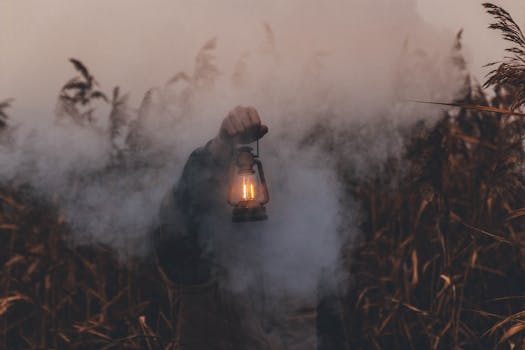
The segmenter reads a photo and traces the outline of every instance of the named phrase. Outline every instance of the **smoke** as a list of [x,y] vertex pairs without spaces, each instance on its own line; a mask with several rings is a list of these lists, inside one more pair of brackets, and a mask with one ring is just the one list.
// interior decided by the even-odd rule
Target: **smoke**
[[[408,103],[404,99],[451,100],[462,86],[464,72],[453,65],[450,56],[454,34],[436,34],[419,19],[413,1],[374,1],[354,0],[328,2],[296,1],[268,3],[231,1],[236,7],[194,1],[179,4],[190,16],[177,15],[178,25],[188,29],[179,31],[166,30],[174,41],[190,43],[194,50],[179,50],[172,60],[182,65],[157,83],[134,108],[129,102],[126,111],[126,123],[116,144],[107,136],[109,108],[100,102],[95,111],[98,122],[95,126],[81,126],[65,118],[58,122],[54,115],[29,115],[18,122],[15,142],[0,147],[0,175],[3,180],[30,184],[38,191],[56,200],[67,223],[73,227],[79,241],[93,240],[113,245],[126,255],[147,253],[146,234],[154,226],[161,198],[175,183],[190,152],[216,135],[221,119],[236,105],[254,105],[271,131],[261,142],[261,157],[268,180],[271,200],[268,206],[269,220],[262,223],[234,225],[226,221],[209,227],[222,237],[218,259],[229,272],[229,289],[239,293],[263,280],[271,294],[292,296],[297,300],[309,300],[315,296],[321,275],[336,276],[337,281],[345,277],[340,271],[341,247],[358,236],[359,206],[345,195],[334,163],[342,160],[358,180],[368,177],[390,156],[398,156],[402,150],[401,130],[416,120],[435,117],[426,108]],[[316,142],[320,130],[333,141],[329,151]],[[144,51],[135,54],[148,58],[161,53]],[[116,162],[115,152],[129,161]],[[139,147],[135,149],[125,140],[134,140]],[[156,68],[144,66],[140,75]]]

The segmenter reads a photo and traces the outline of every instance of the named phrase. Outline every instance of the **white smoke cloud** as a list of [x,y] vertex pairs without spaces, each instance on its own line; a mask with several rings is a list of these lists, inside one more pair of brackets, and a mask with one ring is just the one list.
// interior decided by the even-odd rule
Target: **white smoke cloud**
[[[111,168],[111,144],[105,132],[106,111],[98,109],[99,129],[85,128],[69,122],[54,123],[54,116],[30,116],[21,119],[15,144],[0,151],[1,178],[30,183],[37,190],[51,197],[59,197],[62,213],[82,241],[87,238],[111,244],[122,251],[144,253],[147,232],[155,222],[161,198],[176,181],[190,152],[216,135],[221,120],[235,105],[254,105],[271,131],[261,142],[261,154],[270,186],[269,221],[239,226],[223,222],[233,232],[224,238],[224,249],[231,249],[218,257],[230,272],[232,290],[241,291],[259,279],[253,272],[255,267],[276,294],[292,294],[300,300],[314,297],[321,273],[337,271],[342,243],[358,233],[358,229],[342,234],[338,229],[342,220],[358,218],[357,206],[341,207],[342,192],[334,164],[334,156],[342,157],[357,177],[366,177],[389,156],[400,154],[402,147],[399,129],[422,117],[432,118],[427,108],[403,102],[406,98],[450,100],[461,86],[461,72],[456,71],[449,59],[454,34],[437,34],[420,21],[413,1],[353,1],[295,1],[265,3],[232,1],[237,7],[225,6],[216,2],[181,2],[184,15],[176,15],[177,27],[186,29],[172,32],[174,42],[190,43],[194,50],[181,48],[173,59],[190,78],[163,85],[178,69],[168,73],[151,92],[148,102],[129,112],[141,121],[141,129],[149,141],[148,155],[143,157],[148,166],[131,165],[122,170]],[[322,125],[332,131],[349,130],[354,139],[339,140],[334,134],[334,149],[328,152],[302,142],[315,125]],[[196,73],[186,64],[197,54],[198,46],[216,35],[218,48],[208,50],[219,72]],[[141,55],[149,59],[151,52],[135,52],[134,60]],[[138,74],[145,74],[156,67],[143,66]],[[235,232],[245,228],[244,239],[239,239]],[[248,6],[259,8],[261,15]]]

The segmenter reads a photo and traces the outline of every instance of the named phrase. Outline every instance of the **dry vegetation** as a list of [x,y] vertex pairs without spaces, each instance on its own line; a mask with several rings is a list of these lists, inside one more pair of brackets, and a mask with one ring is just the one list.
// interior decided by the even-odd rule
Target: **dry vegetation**
[[148,329],[151,324],[156,330],[158,335],[170,339],[171,314],[164,314],[165,310],[170,310],[166,289],[162,288],[155,267],[144,261],[129,261],[126,266],[120,264],[115,253],[111,248],[101,245],[73,246],[69,244],[70,235],[50,203],[35,197],[29,189],[18,188],[14,193],[4,186],[0,191],[1,218],[0,231],[0,256],[2,267],[0,278],[1,291],[0,306],[0,348],[7,349],[27,348],[33,349],[144,349],[149,344],[156,345],[158,338]]
[[[447,112],[432,128],[416,125],[408,132],[404,159],[393,159],[373,179],[356,183],[343,163],[339,165],[341,177],[346,180],[348,192],[362,204],[362,239],[345,253],[354,278],[345,300],[345,318],[349,343],[357,349],[456,349],[525,348],[525,191],[523,134],[525,123],[522,117],[464,108],[457,113]],[[71,233],[59,216],[53,203],[34,194],[28,186],[13,186],[4,182],[0,187],[0,349],[162,349],[167,347],[176,326],[172,317],[176,297],[162,281],[153,262],[145,260],[132,260],[123,265],[111,248],[98,244],[70,245]],[[508,50],[511,54],[489,76],[485,87],[494,87],[494,96],[489,98],[480,86],[466,82],[465,94],[456,103],[519,110],[525,103],[525,42],[521,32],[508,13],[495,5],[486,4],[487,11],[498,21],[490,27],[499,30],[514,47]],[[96,81],[80,61],[70,60],[81,75],[64,85],[59,99],[65,114],[85,125],[93,122],[92,99],[100,99],[112,104],[108,135],[114,140],[128,121],[123,117],[127,98],[115,87],[111,101],[96,88]],[[196,70],[204,70],[207,74],[177,74],[168,84],[184,79],[197,87],[219,73],[210,62],[209,50],[216,44],[210,40],[199,54]],[[10,101],[0,103],[0,129],[8,129],[6,109]]]
[[[351,336],[363,349],[376,348],[421,349],[488,348],[501,343],[523,345],[525,324],[523,318],[525,307],[525,267],[524,232],[525,180],[523,170],[524,153],[522,139],[525,124],[521,118],[504,117],[484,112],[462,110],[458,116],[445,115],[432,130],[414,129],[407,148],[405,169],[400,169],[400,163],[393,161],[382,174],[372,181],[350,188],[362,204],[368,218],[362,227],[366,237],[353,252],[351,269],[356,281],[349,296],[348,323]],[[485,98],[469,95],[463,102],[496,105],[496,101],[489,103]],[[497,101],[506,97],[500,93],[496,97]]]
[[455,103],[482,107],[462,110],[457,114],[446,113],[432,129],[414,127],[409,134],[404,162],[392,161],[384,172],[369,182],[349,186],[349,190],[361,201],[367,219],[363,224],[364,240],[352,251],[350,268],[355,278],[347,302],[347,323],[351,341],[355,348],[438,349],[525,348],[525,187],[523,135],[525,124],[523,117],[485,112],[483,106],[516,109],[523,105],[525,62],[523,35],[508,13],[490,3],[484,5],[498,21],[490,27],[502,31],[506,39],[517,45],[507,51],[514,53],[489,74],[486,86],[494,86],[494,97],[489,98],[478,85],[466,84],[466,94]]

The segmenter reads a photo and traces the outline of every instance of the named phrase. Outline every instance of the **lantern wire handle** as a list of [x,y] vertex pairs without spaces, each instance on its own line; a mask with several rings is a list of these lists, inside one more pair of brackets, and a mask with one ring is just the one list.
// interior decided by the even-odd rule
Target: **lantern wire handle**
[[[260,137],[258,136],[257,135],[256,144],[256,154],[253,156],[257,158],[259,157],[259,141]],[[231,153],[233,156],[235,152],[234,151],[235,147],[232,147],[231,149]]]

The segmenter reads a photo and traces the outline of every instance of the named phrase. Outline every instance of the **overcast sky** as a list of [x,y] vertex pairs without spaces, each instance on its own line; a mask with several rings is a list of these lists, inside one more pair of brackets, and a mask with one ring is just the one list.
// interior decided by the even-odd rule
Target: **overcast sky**
[[[216,1],[188,0],[111,0],[0,0],[0,98],[13,97],[17,98],[18,111],[28,112],[37,109],[52,109],[57,90],[74,73],[66,58],[75,56],[87,63],[106,90],[115,85],[121,85],[131,92],[136,101],[148,87],[161,84],[172,74],[182,69],[188,69],[198,48],[209,38],[217,35],[224,50],[228,50],[228,37],[236,42],[249,42],[251,33],[260,29],[263,21],[276,26],[277,40],[282,32],[287,18],[303,16],[297,2],[241,0]],[[484,64],[502,57],[505,44],[495,32],[486,29],[491,19],[481,7],[481,0],[392,0],[392,4],[412,2],[422,19],[437,31],[454,33],[460,28],[464,28],[464,43],[470,68],[481,78],[485,70],[480,67]],[[506,8],[525,29],[525,0],[495,1]],[[322,25],[331,18],[325,18],[313,25]],[[305,1],[305,6],[309,6],[316,1]],[[352,21],[352,13],[347,13],[348,21]],[[345,1],[333,0],[331,4]],[[357,3],[364,0],[352,0]]]

